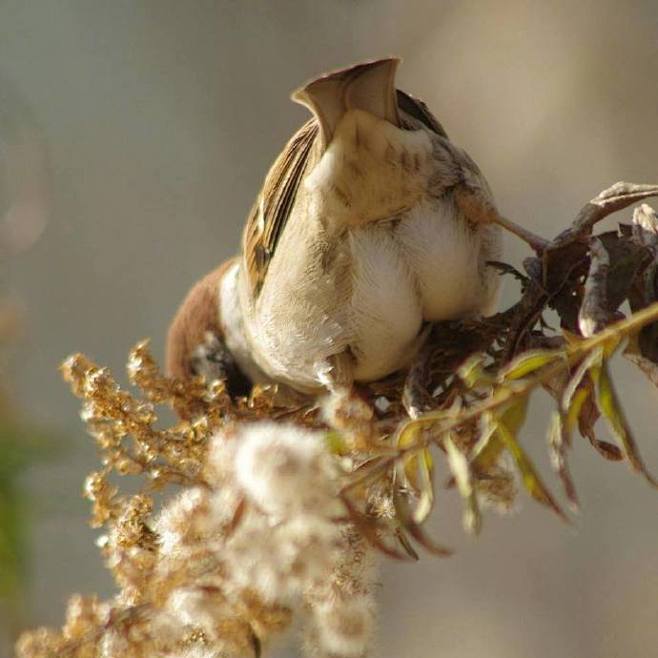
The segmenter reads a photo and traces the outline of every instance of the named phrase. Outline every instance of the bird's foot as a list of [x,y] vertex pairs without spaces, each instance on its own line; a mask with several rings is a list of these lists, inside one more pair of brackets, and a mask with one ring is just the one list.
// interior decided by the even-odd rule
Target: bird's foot
[[541,255],[549,245],[549,241],[541,237],[510,220],[496,213],[496,217],[492,219],[492,222],[497,224],[509,232],[515,235],[528,244],[537,255]]

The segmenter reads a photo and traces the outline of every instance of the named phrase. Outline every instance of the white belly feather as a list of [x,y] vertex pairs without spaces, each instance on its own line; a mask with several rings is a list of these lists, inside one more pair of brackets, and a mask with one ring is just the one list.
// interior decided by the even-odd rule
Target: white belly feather
[[390,225],[374,225],[353,231],[349,238],[352,261],[352,290],[350,314],[351,331],[353,338],[349,346],[357,361],[355,376],[356,380],[371,380],[379,378],[401,367],[413,356],[416,340],[422,324],[422,306],[416,281],[392,228]]
[[393,228],[391,224],[374,225],[353,231],[351,238],[351,248],[353,260],[353,290],[351,302],[352,329],[354,336],[352,350],[357,358],[356,380],[369,380],[381,377],[407,364],[418,347],[418,337],[423,321],[440,321],[473,315],[482,310],[488,303],[479,274],[480,248],[479,239],[464,221],[455,222],[454,207],[448,201],[418,206]]
[[483,247],[480,235],[462,217],[457,217],[454,205],[450,199],[420,205],[408,213],[396,228],[395,235],[405,261],[413,273],[418,284],[424,319],[430,321],[441,321],[466,317],[483,311],[490,304],[493,290],[485,290],[481,276],[481,268]]

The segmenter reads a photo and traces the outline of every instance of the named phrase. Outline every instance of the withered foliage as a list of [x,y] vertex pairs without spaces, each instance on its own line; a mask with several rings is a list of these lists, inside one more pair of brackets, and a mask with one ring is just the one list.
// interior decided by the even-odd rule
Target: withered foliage
[[[658,186],[617,183],[587,204],[568,229],[549,242],[537,240],[539,252],[525,260],[523,273],[503,263],[494,264],[502,274],[519,280],[521,299],[510,308],[485,320],[447,323],[433,327],[430,342],[410,371],[361,388],[346,398],[300,399],[274,387],[256,387],[248,398],[231,399],[222,382],[178,381],[162,377],[144,341],[129,355],[128,374],[139,395],[123,390],[108,372],[81,355],[70,357],[62,367],[64,376],[83,403],[82,416],[99,447],[102,467],[86,479],[85,494],[93,503],[92,525],[106,531],[100,547],[121,591],[113,600],[102,603],[91,597],[74,597],[70,602],[65,626],[60,630],[39,629],[23,635],[17,649],[22,657],[61,656],[167,655],[194,656],[259,655],[269,638],[290,623],[291,607],[269,603],[252,590],[225,591],[226,564],[206,552],[208,537],[191,529],[186,539],[194,557],[175,569],[163,567],[163,540],[156,519],[155,492],[173,487],[218,493],[221,485],[208,463],[209,438],[219,433],[230,438],[254,420],[284,422],[321,433],[340,473],[336,498],[341,511],[332,518],[345,540],[331,579],[332,597],[353,597],[367,589],[354,568],[366,560],[366,544],[397,559],[417,559],[419,547],[444,557],[451,551],[428,537],[424,525],[440,487],[456,487],[464,502],[464,527],[470,532],[480,531],[483,504],[505,511],[514,502],[517,479],[530,496],[566,520],[570,518],[529,457],[520,440],[530,396],[543,389],[555,402],[546,438],[551,461],[571,509],[579,503],[567,460],[575,433],[581,434],[603,458],[625,462],[655,487],[658,483],[642,460],[609,372],[610,357],[619,352],[636,364],[652,383],[658,384],[658,220],[652,208],[642,203],[616,230],[595,234],[596,224],[611,213],[658,194]],[[189,624],[185,635],[164,641],[154,621],[173,591],[202,586],[230,611],[214,627],[225,642],[218,649],[206,629]],[[212,537],[228,541],[255,504],[236,499],[229,503],[223,524]],[[363,656],[364,646],[351,641],[344,625],[332,655]],[[118,487],[116,475],[138,477],[140,493],[127,495]],[[159,404],[174,408],[178,419],[171,427],[161,427],[156,411]],[[328,599],[316,591],[307,593],[307,605],[322,610]],[[452,476],[436,487],[435,466],[442,459]],[[605,419],[612,441],[599,435],[598,418]],[[326,619],[346,617],[345,607],[327,613]],[[332,626],[329,621],[314,632],[321,634]]]

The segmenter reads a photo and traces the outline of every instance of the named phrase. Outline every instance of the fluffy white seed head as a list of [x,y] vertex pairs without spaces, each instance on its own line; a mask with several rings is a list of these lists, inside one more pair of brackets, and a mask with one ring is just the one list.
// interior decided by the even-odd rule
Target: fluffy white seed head
[[314,609],[314,614],[318,640],[322,649],[332,655],[339,655],[344,658],[360,658],[366,653],[372,632],[373,618],[372,602],[369,596],[356,596],[348,599],[344,598],[318,603]]
[[186,626],[198,627],[211,637],[215,634],[216,623],[218,610],[214,599],[210,597],[202,589],[193,587],[176,588],[168,597],[166,609],[181,625]]
[[185,539],[186,534],[190,532],[192,522],[196,520],[196,525],[200,524],[201,518],[206,516],[208,501],[208,493],[199,487],[193,487],[185,490],[163,508],[155,524],[155,530],[159,536],[160,550],[164,555],[170,554],[178,550]]
[[336,524],[320,517],[305,515],[289,521],[272,524],[266,517],[250,515],[241,528],[228,542],[224,554],[234,584],[239,587],[253,589],[266,601],[289,604],[307,589],[315,586],[329,577],[336,563],[341,546],[341,533]]
[[[356,658],[364,654],[371,631],[372,616],[366,590],[360,585],[366,566],[358,547],[337,517],[343,512],[338,498],[339,470],[326,447],[323,434],[290,425],[264,422],[243,425],[212,437],[204,476],[209,487],[187,490],[164,508],[156,524],[164,565],[175,573],[186,573],[188,560],[214,559],[218,570],[171,592],[161,613],[169,632],[182,637],[196,628],[212,641],[214,650],[222,643],[227,623],[235,617],[235,604],[249,591],[267,605],[283,605],[294,610],[310,604],[314,628],[315,645],[325,654]],[[226,644],[227,656],[233,649]]]
[[226,654],[212,647],[198,646],[194,646],[189,648],[184,648],[174,653],[167,654],[166,658],[225,658]]
[[110,629],[103,634],[99,643],[98,651],[100,658],[114,658],[117,656],[128,655],[131,648],[127,639],[114,629]]
[[243,427],[236,439],[235,474],[237,482],[251,500],[268,515],[283,518],[307,514],[329,515],[336,509],[336,476],[334,465],[325,449],[322,433],[309,431],[295,426],[263,422]]

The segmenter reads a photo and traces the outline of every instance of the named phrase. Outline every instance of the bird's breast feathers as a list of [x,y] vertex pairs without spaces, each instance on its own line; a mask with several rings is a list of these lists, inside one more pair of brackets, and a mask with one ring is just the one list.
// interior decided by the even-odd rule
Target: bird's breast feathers
[[265,285],[257,300],[249,300],[245,292],[242,305],[247,314],[250,349],[261,368],[273,378],[310,388],[316,385],[314,365],[348,349],[355,357],[355,379],[361,381],[374,380],[407,365],[418,347],[418,339],[424,321],[437,321],[465,317],[487,310],[493,301],[495,287],[490,286],[491,276],[483,277],[480,265],[483,255],[482,235],[457,214],[451,198],[438,199],[425,199],[410,210],[390,220],[349,228],[334,247],[336,253],[329,267],[321,263],[321,251],[313,248],[313,238],[296,239],[298,251],[288,250],[285,235],[277,259],[273,260],[271,274],[278,285]]
[[489,285],[490,277],[483,277],[479,265],[482,254],[481,234],[470,229],[467,222],[457,215],[453,203],[448,199],[423,202],[404,215],[399,221],[372,225],[351,231],[350,242],[353,257],[351,311],[352,350],[357,358],[356,379],[372,381],[406,365],[419,347],[419,336],[424,322],[447,320],[472,316],[489,310],[494,300],[495,288]]

